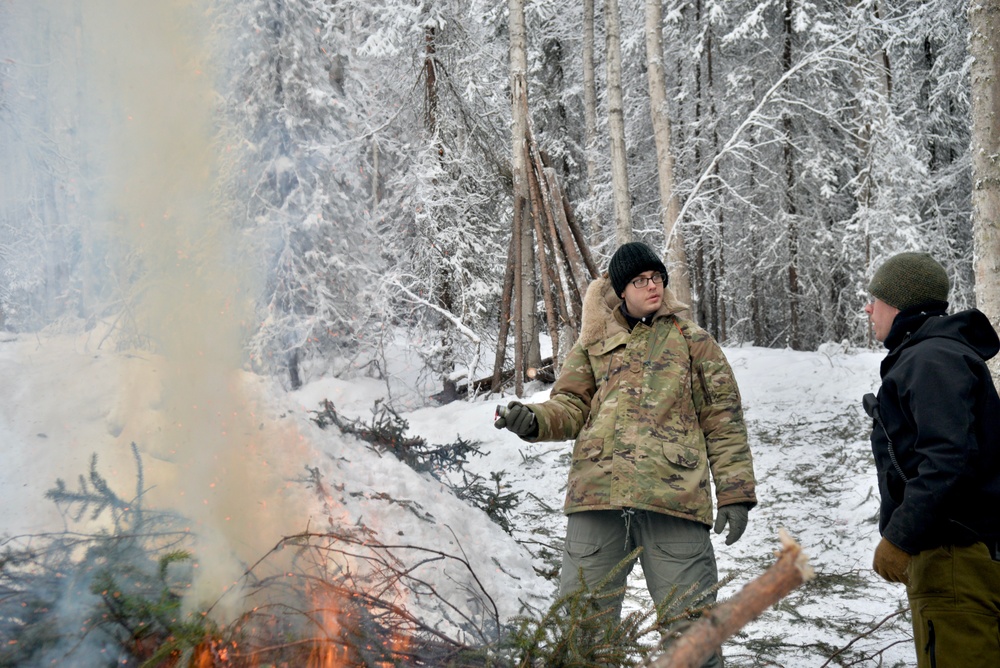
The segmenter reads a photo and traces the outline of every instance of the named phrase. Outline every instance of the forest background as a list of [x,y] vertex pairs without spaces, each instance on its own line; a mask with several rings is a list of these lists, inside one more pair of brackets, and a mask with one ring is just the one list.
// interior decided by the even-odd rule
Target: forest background
[[[996,276],[995,232],[984,233],[975,257],[974,218],[996,221],[997,115],[987,109],[983,126],[973,123],[974,98],[992,105],[995,59],[969,57],[978,35],[988,55],[999,31],[980,31],[968,21],[996,22],[996,3],[772,0],[622,3],[449,1],[250,0],[218,3],[190,29],[213,45],[213,208],[238,231],[241,256],[266,269],[249,296],[255,315],[243,324],[248,362],[258,371],[286,374],[290,384],[379,362],[378,350],[398,325],[410,332],[447,396],[461,391],[465,379],[493,371],[485,356],[523,368],[540,365],[539,332],[552,334],[557,366],[560,340],[571,343],[585,272],[600,273],[617,244],[634,237],[670,254],[671,286],[692,304],[693,317],[722,342],[808,350],[828,341],[872,344],[861,308],[871,272],[885,257],[902,250],[929,250],[949,268],[956,310],[975,305],[976,262],[982,263],[979,299],[988,296],[982,277]],[[64,318],[116,318],[120,345],[132,345],[145,336],[128,316],[143,288],[141,254],[117,248],[111,225],[131,212],[102,204],[110,141],[124,126],[123,102],[108,93],[84,104],[93,91],[114,90],[93,51],[95,12],[77,1],[0,3],[0,38],[13,56],[0,63],[0,136],[4,155],[0,194],[0,328],[31,332]],[[559,203],[579,236],[544,231]],[[987,174],[973,178],[975,132],[980,135]],[[977,190],[991,196],[992,211],[974,204]],[[513,342],[499,325],[515,321]]]
[[[263,498],[263,482],[239,478],[216,461],[243,464],[295,459],[299,442],[264,433],[231,371],[308,392],[332,379],[344,383],[342,395],[374,396],[361,375],[385,384],[381,405],[408,412],[478,392],[481,402],[451,403],[437,423],[451,426],[467,408],[491,432],[484,393],[535,394],[528,378],[550,378],[579,324],[580,295],[620,242],[640,238],[667,255],[672,289],[691,305],[691,315],[733,352],[749,346],[819,352],[874,347],[862,309],[869,275],[883,259],[902,250],[929,250],[949,268],[953,310],[979,305],[996,323],[1000,310],[1000,116],[1000,0],[806,2],[801,0],[597,2],[306,0],[0,0],[0,331],[16,370],[0,379],[11,416],[49,408],[67,433],[74,418],[99,413],[105,433],[168,471],[150,493],[189,492],[179,510],[188,515],[205,487],[230,492],[234,504],[213,506],[237,536],[269,537],[247,492]],[[795,371],[791,353],[773,364],[772,392],[791,395],[788,420],[810,407],[801,388],[832,390],[856,412],[852,392]],[[87,361],[113,355],[124,367],[112,409],[98,408],[97,389],[109,379],[63,363],[50,344],[62,336]],[[820,428],[820,451],[839,468],[848,452],[857,476],[869,460],[853,416],[843,430],[852,447],[843,450]],[[402,349],[420,358],[418,378],[403,392],[391,360]],[[80,384],[71,403],[37,407],[57,392]],[[66,460],[90,443],[64,448],[51,439],[53,460]],[[35,451],[16,441],[7,453],[35,461]],[[835,525],[854,542],[854,517]],[[49,426],[29,433],[49,441]],[[820,392],[825,407],[842,405]],[[264,434],[244,442],[229,435]]]

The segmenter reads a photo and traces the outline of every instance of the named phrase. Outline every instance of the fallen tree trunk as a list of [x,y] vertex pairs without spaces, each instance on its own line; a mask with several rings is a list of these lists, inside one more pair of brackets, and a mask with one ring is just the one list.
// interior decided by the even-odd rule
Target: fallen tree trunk
[[779,536],[783,549],[775,554],[779,560],[763,574],[749,583],[735,596],[713,608],[710,612],[686,629],[683,634],[672,642],[664,653],[645,664],[650,668],[699,668],[721,647],[723,642],[784,597],[790,592],[813,577],[813,570],[801,548],[785,531],[781,530]]

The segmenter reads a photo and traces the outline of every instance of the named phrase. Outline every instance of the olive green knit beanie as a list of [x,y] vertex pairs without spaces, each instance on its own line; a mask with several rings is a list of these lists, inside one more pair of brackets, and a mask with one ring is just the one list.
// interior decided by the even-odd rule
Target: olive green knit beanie
[[902,311],[929,302],[947,302],[949,289],[949,281],[945,268],[925,252],[906,252],[895,255],[884,262],[875,272],[868,289],[873,296]]

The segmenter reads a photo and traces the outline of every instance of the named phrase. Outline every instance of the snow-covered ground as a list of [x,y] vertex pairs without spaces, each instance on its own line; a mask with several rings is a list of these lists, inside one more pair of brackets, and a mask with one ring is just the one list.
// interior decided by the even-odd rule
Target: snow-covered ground
[[[378,541],[434,549],[462,558],[472,566],[471,572],[456,561],[426,570],[439,593],[469,607],[495,602],[502,618],[547,606],[553,594],[554,582],[539,575],[557,564],[565,519],[561,512],[570,443],[527,444],[491,425],[495,405],[511,399],[494,397],[426,407],[402,355],[387,372],[391,378],[315,379],[293,393],[274,382],[239,371],[223,391],[241,402],[236,408],[221,400],[183,406],[184,398],[158,392],[160,378],[169,371],[154,355],[113,353],[100,332],[70,327],[37,335],[0,333],[1,530],[9,539],[67,527],[68,521],[43,494],[60,477],[71,487],[97,453],[98,467],[115,489],[135,489],[135,464],[129,445],[135,441],[142,455],[148,504],[174,508],[191,518],[193,529],[219,535],[223,542],[197,557],[222,563],[202,569],[203,596],[213,598],[230,586],[241,564],[251,563],[282,537],[306,530],[365,525]],[[860,397],[877,386],[880,353],[830,346],[812,353],[751,347],[725,348],[741,387],[751,435],[760,500],[744,537],[732,547],[713,534],[721,575],[736,573],[721,595],[729,596],[771,564],[782,526],[803,545],[818,576],[747,627],[724,647],[729,666],[912,665],[908,620],[902,615],[874,628],[906,604],[903,589],[880,581],[869,568],[877,537],[877,494]],[[514,536],[507,535],[482,512],[456,499],[445,486],[332,427],[322,430],[309,418],[326,398],[346,417],[369,419],[376,400],[385,399],[391,390],[411,431],[433,444],[451,443],[458,437],[479,443],[484,456],[471,458],[465,468],[486,477],[499,470],[520,501],[514,513]],[[638,566],[632,576],[628,607],[645,606],[647,599]],[[305,483],[307,467],[320,473],[328,494],[323,500]],[[527,401],[544,401],[549,388],[531,383]]]

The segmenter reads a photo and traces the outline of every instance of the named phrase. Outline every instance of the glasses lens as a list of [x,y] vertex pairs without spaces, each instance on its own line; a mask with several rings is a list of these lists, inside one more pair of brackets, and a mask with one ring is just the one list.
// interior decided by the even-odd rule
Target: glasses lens
[[656,273],[649,277],[640,276],[631,281],[632,285],[639,289],[646,287],[651,280],[656,285],[661,285],[664,281],[664,275],[661,273]]

